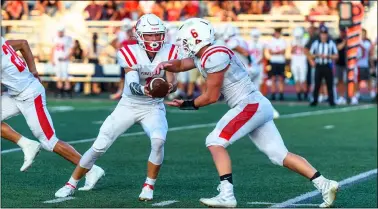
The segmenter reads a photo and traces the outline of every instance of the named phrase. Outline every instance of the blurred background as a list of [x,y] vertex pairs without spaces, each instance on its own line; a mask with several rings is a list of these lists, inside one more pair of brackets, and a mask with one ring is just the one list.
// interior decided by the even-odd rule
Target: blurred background
[[[285,98],[290,98],[291,93],[295,95],[294,80],[290,69],[292,36],[294,28],[301,27],[304,31],[304,37],[308,38],[310,42],[317,36],[319,26],[324,25],[328,27],[331,38],[335,40],[340,39],[339,16],[337,7],[338,1],[325,0],[311,1],[286,1],[282,0],[262,1],[60,1],[43,0],[39,1],[2,1],[2,34],[9,39],[25,39],[29,41],[38,66],[38,70],[48,90],[54,91],[54,70],[52,66],[51,50],[54,45],[53,39],[57,34],[58,27],[64,27],[64,35],[72,38],[72,52],[69,68],[70,80],[74,96],[89,95],[107,97],[118,99],[120,95],[118,88],[120,69],[117,65],[115,57],[116,51],[125,40],[132,38],[132,28],[138,18],[145,13],[154,13],[166,22],[168,29],[167,42],[174,42],[174,38],[177,28],[183,20],[193,17],[202,17],[208,19],[214,24],[219,39],[226,41],[227,28],[237,29],[228,36],[237,35],[247,42],[251,41],[251,29],[257,29],[261,35],[259,41],[264,45],[270,42],[275,28],[281,28],[281,37],[286,42],[285,53],[286,62],[284,88]],[[365,16],[362,26],[366,31],[367,37],[373,44],[377,36],[377,1],[361,1],[365,8]],[[191,82],[195,81],[194,95],[198,95],[201,90],[202,79],[193,78],[194,72],[186,75],[180,75],[180,91],[171,97],[183,97],[192,96],[193,87],[188,87]],[[264,63],[264,75],[261,87],[263,94],[269,95],[271,82],[268,75],[270,69],[269,62],[269,54],[265,50]],[[363,94],[369,100],[374,97],[372,88],[368,89],[367,84],[375,81],[372,76],[373,81],[359,82]],[[326,92],[318,99],[327,100]]]

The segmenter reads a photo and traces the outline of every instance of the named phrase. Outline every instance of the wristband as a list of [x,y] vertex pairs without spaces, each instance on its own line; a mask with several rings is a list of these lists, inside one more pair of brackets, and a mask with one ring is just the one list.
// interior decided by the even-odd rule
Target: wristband
[[185,101],[181,104],[180,109],[183,110],[198,110],[199,108],[194,105],[194,100],[183,100]]

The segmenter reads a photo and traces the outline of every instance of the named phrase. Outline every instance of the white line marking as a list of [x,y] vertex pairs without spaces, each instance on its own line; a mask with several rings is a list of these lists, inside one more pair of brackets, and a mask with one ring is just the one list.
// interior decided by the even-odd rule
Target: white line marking
[[[294,204],[311,198],[320,194],[317,190],[314,190],[314,191],[303,194],[288,200],[281,203],[275,204],[270,207],[272,208],[281,208],[289,206]],[[375,169],[350,177],[339,182],[339,187],[346,186],[360,180],[368,177],[372,175],[377,174],[377,169]]]
[[[259,205],[272,205],[277,204],[279,203],[265,202],[249,202],[246,204]],[[290,205],[297,206],[314,206],[318,207],[320,205],[316,204],[292,204]]]
[[167,200],[169,201],[164,201],[157,203],[152,204],[152,206],[166,206],[180,201],[174,200]]
[[[310,116],[315,115],[319,115],[333,113],[345,112],[364,109],[368,109],[376,106],[374,105],[361,105],[363,106],[345,107],[346,108],[332,109],[324,110],[312,111],[297,113],[290,114],[279,116],[281,117],[277,119],[286,118],[294,118]],[[206,123],[208,124],[203,124],[184,126],[169,128],[168,131],[177,131],[195,129],[200,128],[213,127],[217,124],[215,123]],[[94,141],[97,138],[88,138],[90,139],[85,139],[72,141],[68,141],[67,143],[72,144],[76,144],[90,142]],[[142,132],[137,132],[133,133],[129,133],[123,134],[119,137],[136,136],[143,135],[146,133]],[[5,154],[19,151],[22,149],[18,148],[11,148],[13,149],[9,149],[1,151],[1,154]]]
[[58,198],[51,200],[44,201],[43,203],[49,203],[49,204],[53,203],[57,203],[66,201],[71,200],[76,198],[74,197],[65,197],[63,198]]
[[332,129],[336,126],[333,125],[328,125],[324,126],[324,129],[328,129],[326,130]]

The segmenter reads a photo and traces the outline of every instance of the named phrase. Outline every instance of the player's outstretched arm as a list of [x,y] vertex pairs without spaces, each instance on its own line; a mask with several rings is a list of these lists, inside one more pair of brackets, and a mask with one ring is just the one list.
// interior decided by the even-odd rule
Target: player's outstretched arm
[[196,110],[200,107],[208,105],[217,102],[219,98],[221,93],[220,92],[223,82],[225,73],[229,67],[229,64],[224,70],[213,73],[208,73],[207,79],[206,82],[206,87],[207,85],[206,91],[197,98],[194,100],[175,100],[167,102],[164,103],[170,106],[178,107],[183,110]]
[[160,74],[160,71],[163,70],[170,72],[176,73],[181,72],[188,71],[194,68],[195,68],[194,60],[191,58],[186,58],[184,59],[177,59],[164,62],[161,62],[155,69],[155,74]]
[[177,89],[177,83],[176,74],[171,72],[166,72],[166,79],[170,86],[168,94],[175,92]]
[[218,72],[212,73],[208,73],[206,81],[206,91],[194,100],[194,106],[197,107],[207,106],[208,105],[217,102],[221,94],[220,92],[223,84],[224,76],[225,72],[226,72],[230,65],[229,65],[223,70]]
[[34,60],[34,58],[29,45],[27,41],[25,40],[8,40],[7,43],[12,46],[12,48],[16,51],[20,51],[22,55],[26,62],[30,72],[36,77],[38,78],[38,74]]

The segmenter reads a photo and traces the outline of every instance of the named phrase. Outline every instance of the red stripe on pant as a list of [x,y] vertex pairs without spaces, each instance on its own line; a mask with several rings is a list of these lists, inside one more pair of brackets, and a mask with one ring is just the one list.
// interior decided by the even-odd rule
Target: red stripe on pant
[[226,140],[230,140],[233,135],[244,125],[251,119],[256,112],[258,108],[259,104],[257,103],[255,104],[249,104],[235,117],[223,128],[219,136],[220,137]]
[[47,139],[50,140],[51,138],[54,134],[54,132],[46,115],[44,109],[41,95],[39,95],[34,101],[36,111],[39,123]]

